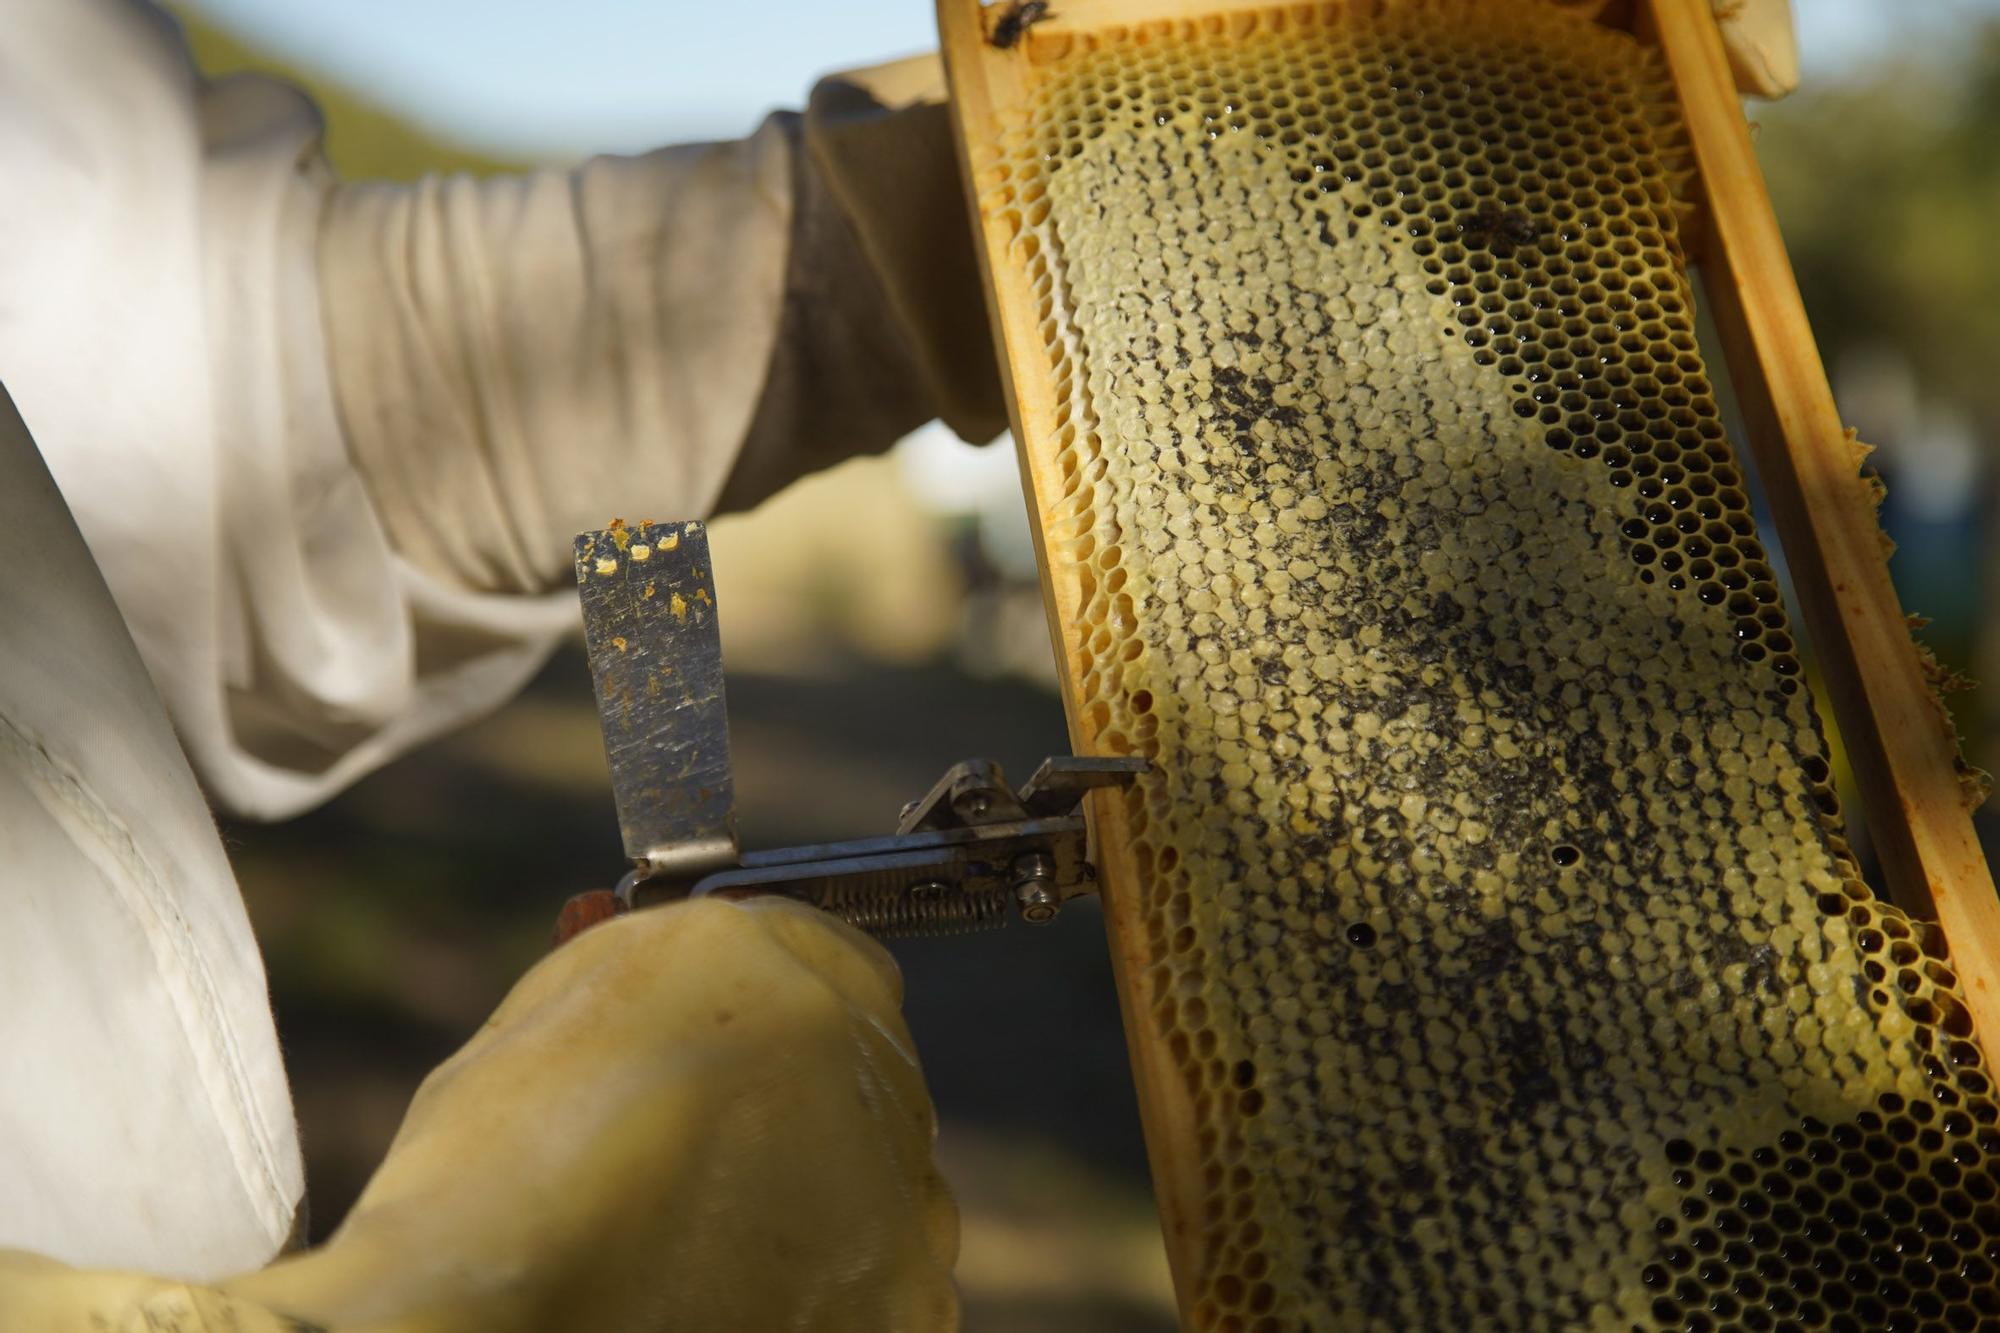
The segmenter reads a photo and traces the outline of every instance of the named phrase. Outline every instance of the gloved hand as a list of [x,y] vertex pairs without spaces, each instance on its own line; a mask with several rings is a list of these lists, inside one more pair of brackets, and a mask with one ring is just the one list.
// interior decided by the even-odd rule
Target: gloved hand
[[421,1086],[385,1161],[337,1233],[322,1247],[208,1288],[125,1274],[77,1271],[29,1255],[0,1255],[0,1329],[293,1330],[301,1326],[453,1333],[462,1330],[952,1330],[958,1319],[950,1272],[957,1248],[956,1211],[930,1157],[935,1123],[900,1009],[900,979],[881,947],[830,916],[783,899],[695,903],[641,911],[584,931],[526,975],[479,1033]]

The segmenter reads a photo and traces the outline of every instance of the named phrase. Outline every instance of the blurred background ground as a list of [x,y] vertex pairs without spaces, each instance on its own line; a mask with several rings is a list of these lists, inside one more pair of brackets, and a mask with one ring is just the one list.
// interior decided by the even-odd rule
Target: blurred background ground
[[[2000,574],[1995,457],[2000,428],[2000,1],[1894,5],[1866,0],[1806,0],[1801,13],[1807,92],[1757,113],[1760,151],[1843,412],[1878,452],[1904,605],[1934,618],[1927,637],[1947,664],[1996,683],[1954,698],[1974,758],[2000,768],[2000,628],[1985,613]],[[464,1039],[546,945],[553,912],[566,896],[616,877],[618,841],[584,663],[570,648],[501,713],[372,777],[326,808],[286,826],[225,829],[265,953],[306,1145],[315,1235],[336,1225],[391,1136],[417,1080]],[[744,839],[752,848],[875,833],[955,758],[991,754],[1016,775],[1066,745],[1010,445],[974,451],[929,429],[885,458],[852,463],[714,528]],[[207,69],[276,68],[310,86],[327,110],[334,163],[349,175],[407,178],[429,169],[487,170],[748,131],[769,105],[797,105],[815,73],[929,46],[929,3],[758,7],[578,0],[564,6],[393,0],[195,0],[179,7]],[[941,1152],[966,1214],[962,1280],[970,1331],[1170,1329],[1171,1307],[1100,922],[1083,908],[1050,928],[900,945],[910,1012],[942,1118]]]

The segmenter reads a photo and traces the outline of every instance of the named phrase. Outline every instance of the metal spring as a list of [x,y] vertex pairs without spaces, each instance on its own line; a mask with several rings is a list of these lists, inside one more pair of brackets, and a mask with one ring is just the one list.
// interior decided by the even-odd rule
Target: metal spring
[[1003,926],[1007,920],[1008,898],[1004,889],[994,888],[968,891],[956,888],[913,891],[908,886],[891,889],[849,887],[825,893],[819,905],[874,936],[888,938],[953,935]]

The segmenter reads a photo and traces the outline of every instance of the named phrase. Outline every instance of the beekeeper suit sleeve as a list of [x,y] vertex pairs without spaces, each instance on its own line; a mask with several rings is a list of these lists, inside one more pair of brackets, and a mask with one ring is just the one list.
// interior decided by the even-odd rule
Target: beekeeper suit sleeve
[[[776,113],[749,138],[484,180],[461,176],[401,184],[336,182],[320,156],[317,112],[296,90],[258,76],[185,86],[181,125],[161,119],[110,145],[121,180],[97,162],[73,214],[38,213],[41,239],[91,276],[21,263],[28,308],[64,310],[0,341],[9,381],[125,615],[205,788],[235,814],[278,819],[312,806],[409,747],[498,706],[575,626],[570,539],[613,518],[688,518],[752,504],[802,473],[887,444],[937,415],[975,439],[996,434],[1004,416],[935,59],[823,82],[804,114]],[[104,320],[146,339],[142,375],[102,384]],[[167,202],[144,190],[177,152],[190,170]],[[85,0],[83,12],[131,9],[112,0]],[[51,7],[50,28],[84,27]]]

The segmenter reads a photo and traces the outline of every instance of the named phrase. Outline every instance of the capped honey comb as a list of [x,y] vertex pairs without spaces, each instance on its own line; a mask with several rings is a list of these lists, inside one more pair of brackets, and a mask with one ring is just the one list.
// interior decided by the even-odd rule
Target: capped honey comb
[[1558,3],[1389,0],[1032,34],[1005,58],[1027,92],[964,132],[985,238],[1000,303],[1074,726],[1084,747],[1149,755],[1154,769],[1106,824],[1109,900],[1140,1071],[1165,1069],[1172,1095],[1146,1105],[1184,1309],[1198,1329],[1972,1329],[2000,1317],[2000,1111],[1939,933],[1871,897],[1847,852],[1810,690],[1696,342],[1682,242],[1688,164],[1668,76],[1649,48]]

